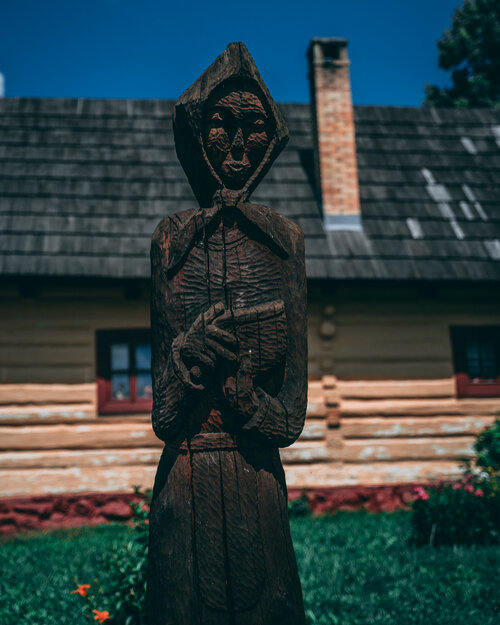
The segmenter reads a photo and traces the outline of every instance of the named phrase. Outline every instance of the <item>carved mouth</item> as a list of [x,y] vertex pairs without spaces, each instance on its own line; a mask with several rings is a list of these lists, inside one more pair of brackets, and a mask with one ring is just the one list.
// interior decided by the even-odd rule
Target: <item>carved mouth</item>
[[228,162],[226,161],[225,165],[225,169],[230,172],[239,173],[248,169],[249,165],[250,164],[243,162],[245,161],[232,161]]

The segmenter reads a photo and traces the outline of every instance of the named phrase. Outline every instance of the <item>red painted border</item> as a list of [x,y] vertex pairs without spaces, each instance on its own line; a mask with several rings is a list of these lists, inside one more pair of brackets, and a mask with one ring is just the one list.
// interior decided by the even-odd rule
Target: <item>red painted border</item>
[[[9,534],[29,530],[40,530],[87,525],[95,525],[115,521],[128,521],[131,517],[130,502],[138,502],[139,498],[134,493],[95,493],[42,496],[27,498],[8,498],[0,499],[0,534]],[[358,486],[348,487],[313,488],[308,490],[290,489],[288,494],[291,501],[305,495],[313,513],[318,514],[334,513],[340,510],[354,511],[363,509],[372,512],[390,512],[400,509],[407,509],[412,499],[413,484],[371,486],[367,487]]]
[[472,382],[468,374],[466,373],[457,373],[456,376],[457,396],[460,398],[469,397],[500,397],[500,375],[495,382]]

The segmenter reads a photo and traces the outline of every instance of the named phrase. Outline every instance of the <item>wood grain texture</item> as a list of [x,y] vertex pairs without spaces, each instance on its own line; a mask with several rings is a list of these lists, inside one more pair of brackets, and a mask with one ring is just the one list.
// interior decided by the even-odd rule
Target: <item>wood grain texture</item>
[[422,399],[385,399],[369,401],[347,400],[343,401],[341,407],[341,414],[342,418],[365,416],[435,416],[454,415],[458,416],[477,415],[493,415],[498,412],[500,405],[500,399],[473,399],[469,400],[455,399]]
[[[33,390],[35,397],[32,403],[40,403],[36,398],[36,386],[40,391],[41,397],[46,396],[47,403],[95,401],[90,395],[90,387],[95,384],[95,330],[110,328],[147,328],[149,324],[147,304],[147,288],[140,299],[124,301],[124,287],[108,286],[86,288],[82,284],[82,291],[77,294],[71,286],[66,290],[47,287],[41,282],[40,298],[32,300],[23,300],[18,297],[3,300],[0,310],[0,325],[4,330],[0,336],[0,397],[8,398],[11,390],[17,393],[16,387],[26,385],[28,400]],[[76,393],[64,399],[64,388],[67,384],[68,392],[72,386]],[[39,327],[40,318],[44,319],[43,326]],[[5,386],[6,394],[1,390]],[[56,390],[60,386],[61,394]]]
[[343,380],[338,380],[338,386],[340,394],[344,400],[349,399],[374,399],[403,398],[449,398],[454,396],[455,392],[455,381],[452,377],[443,379],[429,380],[357,380],[353,381]]
[[341,429],[344,439],[361,438],[368,439],[410,437],[451,436],[470,435],[477,434],[494,421],[494,416],[471,416],[431,417],[403,418],[399,417],[377,417],[351,418],[343,420]]
[[[205,73],[181,96],[174,108],[174,133],[177,153],[200,207],[165,218],[154,232],[151,249],[152,290],[151,309],[153,395],[153,429],[166,444],[158,468],[151,507],[148,597],[149,625],[305,625],[300,585],[287,518],[286,488],[278,448],[291,446],[303,431],[307,400],[307,345],[304,237],[297,225],[266,207],[248,202],[248,198],[286,143],[289,133],[244,44],[230,44]],[[328,459],[325,427],[316,411],[302,441],[282,452],[287,461],[308,463]]]
[[0,384],[0,406],[6,405],[43,404],[95,403],[96,395],[97,392],[95,383],[89,383],[87,384]]
[[0,425],[22,425],[30,423],[38,424],[61,423],[78,423],[95,421],[97,416],[94,404],[85,403],[83,404],[52,404],[44,405],[32,404],[0,406]]
[[[121,466],[156,465],[161,454],[161,446],[156,447],[149,447],[128,449],[118,448],[74,450],[56,450],[8,451],[0,452],[0,469],[11,470],[30,468],[62,468],[99,467],[112,466],[117,467]],[[37,494],[34,490],[32,494]]]
[[[0,470],[3,497],[85,492],[131,492],[136,484],[148,489],[153,485],[155,470],[154,465],[117,465],[101,467],[43,467]],[[339,462],[285,465],[286,478],[288,487],[297,489],[336,486],[424,483],[445,479],[453,479],[462,474],[456,461],[438,461],[410,461],[343,464]]]
[[373,464],[382,461],[419,460],[442,460],[455,459],[457,463],[463,458],[470,458],[473,452],[472,445],[475,438],[468,436],[458,437],[422,438],[405,438],[381,440],[375,441],[371,439],[345,440],[341,452],[341,457],[344,462],[360,462]]
[[98,422],[81,425],[73,425],[63,424],[59,425],[6,427],[1,427],[0,449],[7,450],[52,449],[101,449],[119,447],[131,448],[141,446],[157,446],[158,442],[147,423],[109,423]]
[[341,462],[319,463],[299,465],[285,465],[285,471],[288,486],[301,489],[306,488],[359,485],[404,484],[417,482],[426,483],[444,479],[455,479],[461,475],[461,470],[456,461],[435,460],[437,461],[410,461],[342,464]]
[[98,467],[87,467],[43,468],[11,470],[0,470],[0,482],[2,486],[2,496],[21,496],[86,492],[131,492],[136,485],[145,488],[151,488],[154,480],[155,469],[153,465],[141,465]]

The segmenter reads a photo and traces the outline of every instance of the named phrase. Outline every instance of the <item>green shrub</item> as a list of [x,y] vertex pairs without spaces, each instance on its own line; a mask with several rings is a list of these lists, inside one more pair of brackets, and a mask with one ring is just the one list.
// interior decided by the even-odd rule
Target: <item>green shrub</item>
[[148,517],[152,491],[141,491],[136,488],[136,494],[142,499],[137,503],[131,503],[133,514],[128,540],[119,546],[114,546],[108,555],[104,556],[99,568],[106,572],[105,581],[102,586],[97,578],[93,584],[78,585],[77,590],[72,592],[85,601],[84,612],[87,619],[108,625],[146,625],[145,610],[146,578],[148,537]]
[[108,585],[105,589],[106,597],[111,607],[112,623],[119,625],[142,625],[146,623],[144,611],[146,584],[147,552],[148,546],[148,522],[149,506],[151,499],[151,491],[141,492],[135,491],[144,498],[141,502],[131,504],[134,513],[132,530],[130,539],[119,548],[112,551],[104,565],[105,569],[109,572]]
[[311,511],[310,505],[305,492],[300,496],[301,497],[288,501],[288,510],[289,518],[297,518],[306,516],[310,515]]
[[412,522],[413,534],[413,542],[419,545],[429,544],[434,546],[464,544],[492,544],[500,542],[500,499],[491,482],[483,480],[474,482],[464,480],[451,484],[441,485],[436,488],[425,489],[419,488],[416,492],[417,497],[413,504]]
[[493,475],[500,476],[500,419],[497,419],[492,426],[483,430],[476,439],[474,446],[475,451],[477,452],[476,465],[482,468]]
[[426,489],[420,486],[414,488],[415,499],[412,506],[412,541],[418,545],[430,545],[435,546],[465,544],[463,545],[500,543],[500,421],[498,418],[495,423],[481,432],[476,439],[474,446],[477,456],[465,464],[463,479],[451,484],[439,484],[435,487]]

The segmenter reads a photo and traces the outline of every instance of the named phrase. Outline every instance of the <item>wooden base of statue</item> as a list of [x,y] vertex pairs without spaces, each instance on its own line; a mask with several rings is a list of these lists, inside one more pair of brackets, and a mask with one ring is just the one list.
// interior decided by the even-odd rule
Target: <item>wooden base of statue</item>
[[158,625],[303,625],[305,621],[300,583],[289,528],[286,485],[278,448],[292,444],[302,431],[305,416],[307,385],[306,295],[303,234],[295,224],[267,207],[249,203],[248,198],[286,143],[289,133],[244,44],[232,44],[180,98],[174,109],[174,128],[177,153],[201,207],[165,218],[154,232],[151,251],[152,272],[153,428],[166,445],[158,467],[151,509],[148,579],[148,624]]

